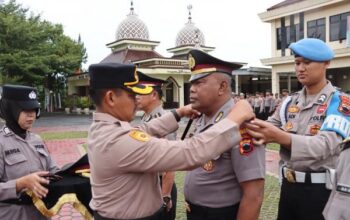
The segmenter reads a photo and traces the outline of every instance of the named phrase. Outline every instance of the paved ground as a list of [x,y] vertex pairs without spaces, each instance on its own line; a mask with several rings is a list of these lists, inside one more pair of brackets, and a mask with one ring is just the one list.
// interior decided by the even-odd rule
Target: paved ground
[[[91,116],[79,115],[49,114],[51,115],[43,115],[36,123],[32,131],[39,133],[46,132],[77,131],[86,131],[91,123]],[[86,139],[69,139],[65,140],[51,140],[46,142],[50,152],[59,166],[75,161],[85,153],[82,146],[86,141]],[[71,205],[65,205],[57,216],[51,218],[54,220],[79,220],[83,219],[78,212],[73,209]],[[268,174],[275,176],[277,176],[279,155],[274,151],[267,151],[266,156],[266,166]],[[181,136],[183,130],[187,122],[183,120],[180,124],[180,129],[177,136]],[[278,196],[278,192],[272,190],[269,194],[264,196],[274,197]],[[275,212],[275,210],[262,210],[262,212],[269,214],[269,212]],[[274,186],[267,186],[267,188],[276,187]],[[138,117],[135,121],[139,121]],[[267,217],[262,219],[268,219]]]

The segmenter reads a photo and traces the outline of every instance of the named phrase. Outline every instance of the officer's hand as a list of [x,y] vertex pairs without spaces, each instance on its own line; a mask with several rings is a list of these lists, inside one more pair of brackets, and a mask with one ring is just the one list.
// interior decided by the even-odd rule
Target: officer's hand
[[254,118],[255,116],[255,115],[251,106],[248,101],[244,100],[241,100],[236,103],[227,117],[228,118],[233,121],[239,124],[239,125],[246,121],[248,121]]
[[288,133],[282,130],[270,123],[259,119],[255,119],[244,125],[247,127],[247,132],[255,139],[257,143],[254,144],[258,144],[275,142],[284,145],[290,145],[290,137]]
[[182,118],[183,117],[187,117],[193,119],[199,116],[200,114],[200,112],[192,108],[191,104],[184,106],[177,109],[176,110],[177,114]]
[[42,198],[47,196],[48,190],[47,188],[43,186],[49,184],[49,180],[43,177],[46,176],[50,173],[47,171],[37,171],[39,172],[32,173],[28,175],[21,177],[16,180],[16,189],[18,193],[24,189],[26,189],[31,190],[35,195],[41,199]]
[[166,205],[166,209],[168,213],[171,209],[173,205],[172,202],[172,200],[170,200]]

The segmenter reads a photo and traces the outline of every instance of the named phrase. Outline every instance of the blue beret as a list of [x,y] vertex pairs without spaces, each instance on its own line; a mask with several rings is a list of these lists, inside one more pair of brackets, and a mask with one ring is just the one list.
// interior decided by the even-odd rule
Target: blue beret
[[306,38],[291,44],[289,47],[293,52],[296,56],[300,56],[306,59],[313,61],[320,62],[332,60],[334,56],[334,52],[333,51],[326,43],[321,40],[313,38]]

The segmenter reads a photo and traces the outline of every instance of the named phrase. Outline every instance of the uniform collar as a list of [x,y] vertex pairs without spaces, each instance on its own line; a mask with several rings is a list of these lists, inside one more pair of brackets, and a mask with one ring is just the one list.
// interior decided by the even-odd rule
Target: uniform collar
[[119,124],[120,126],[124,128],[128,128],[130,127],[130,123],[126,121],[122,121],[115,117],[107,113],[94,112],[93,115],[93,121],[95,122],[100,121],[107,122],[115,124]]
[[[320,105],[326,104],[330,97],[336,90],[333,86],[330,81],[327,81],[327,83],[318,94],[316,94],[314,98],[309,104],[307,107],[311,106],[315,104]],[[306,103],[306,89],[304,86],[301,91],[297,92],[299,93],[300,101],[302,103]]]
[[221,107],[212,118],[209,119],[207,123],[205,123],[205,115],[202,115],[199,122],[201,127],[206,127],[206,126],[214,124],[218,122],[227,116],[230,111],[234,105],[234,101],[231,97],[225,104],[221,106]]
[[160,117],[163,110],[163,109],[162,105],[160,105],[158,106],[152,110],[149,114],[144,113],[144,115],[142,117],[142,121],[147,122],[154,118]]
[[5,137],[14,136],[16,136],[14,137],[22,141],[26,140],[26,141],[30,139],[30,135],[32,134],[31,132],[27,130],[26,133],[26,138],[24,139],[21,137],[17,135],[9,128],[5,125],[1,128],[0,133],[3,133]]

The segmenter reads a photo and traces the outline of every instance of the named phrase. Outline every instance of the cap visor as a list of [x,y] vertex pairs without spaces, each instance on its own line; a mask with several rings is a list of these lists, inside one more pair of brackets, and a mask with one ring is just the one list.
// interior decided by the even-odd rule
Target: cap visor
[[40,107],[40,103],[39,105],[38,101],[34,100],[32,101],[17,101],[18,104],[22,110],[32,110],[39,109]]
[[199,79],[207,76],[211,74],[213,72],[209,73],[202,73],[192,74],[190,80],[188,81],[192,82]]
[[149,86],[142,85],[138,84],[138,85],[131,86],[127,86],[127,88],[133,92],[133,93],[141,95],[146,95],[150,94],[153,90],[153,87]]

